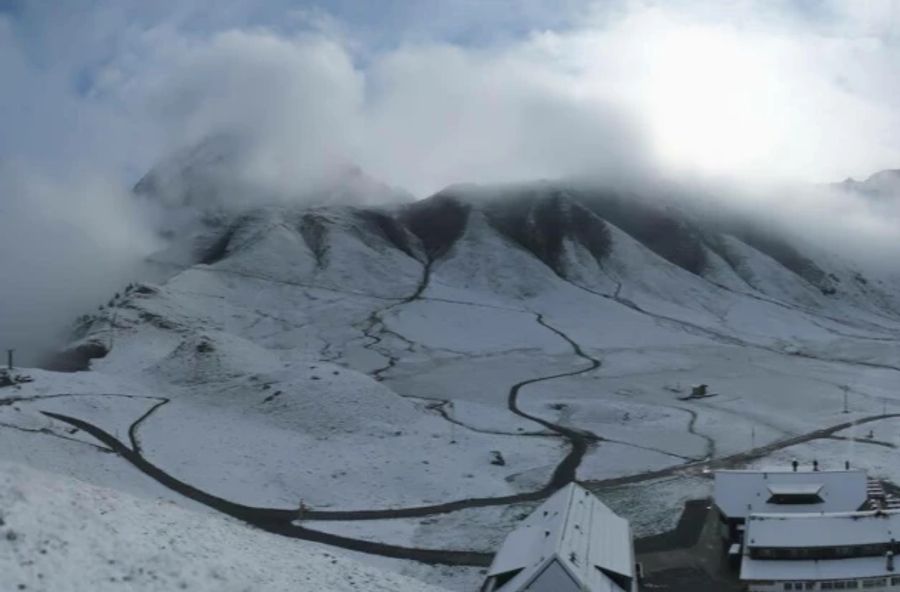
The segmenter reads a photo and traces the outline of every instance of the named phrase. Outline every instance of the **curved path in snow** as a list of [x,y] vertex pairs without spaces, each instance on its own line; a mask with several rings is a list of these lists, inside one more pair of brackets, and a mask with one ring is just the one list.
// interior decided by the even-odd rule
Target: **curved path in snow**
[[[291,510],[260,508],[238,504],[206,492],[170,475],[144,458],[140,453],[128,447],[109,433],[87,422],[61,414],[42,412],[46,416],[70,425],[91,435],[125,459],[142,472],[173,491],[216,510],[267,531],[289,537],[327,544],[351,550],[394,558],[412,560],[434,564],[485,566],[490,563],[491,554],[463,551],[418,549],[361,540],[309,529],[292,523],[300,517],[298,510]],[[304,512],[303,519],[309,518],[308,513]]]
[[521,389],[529,385],[561,378],[581,375],[595,370],[601,366],[601,361],[586,354],[578,344],[563,332],[548,324],[542,314],[535,314],[537,322],[562,338],[572,347],[576,356],[588,362],[588,366],[576,370],[524,380],[515,384],[510,388],[508,396],[508,407],[512,413],[541,425],[549,430],[558,434],[568,441],[571,447],[570,451],[557,466],[549,482],[542,491],[552,492],[575,480],[577,470],[591,443],[603,440],[592,433],[556,424],[525,412],[517,405]]
[[[389,557],[438,564],[481,566],[489,565],[492,554],[479,552],[412,548],[350,538],[306,528],[293,523],[301,518],[298,510],[254,507],[235,503],[199,489],[171,475],[146,459],[142,454],[138,433],[139,426],[169,400],[161,398],[134,422],[129,429],[131,448],[101,428],[83,420],[58,413],[42,412],[46,416],[70,425],[91,435],[151,478],[179,494],[267,531],[294,538],[329,544],[347,549]],[[321,521],[392,519],[429,516],[471,508],[507,505],[541,500],[575,479],[577,469],[590,445],[603,439],[591,433],[559,425],[524,411],[518,405],[522,389],[529,385],[587,373],[600,367],[600,360],[587,355],[578,344],[564,333],[546,322],[541,314],[533,313],[538,323],[559,336],[571,345],[576,356],[588,362],[584,367],[565,372],[523,380],[509,387],[508,400],[509,411],[543,426],[570,443],[570,451],[559,463],[547,484],[539,490],[506,496],[465,499],[436,505],[409,508],[365,511],[331,511],[303,510],[302,519]],[[414,294],[404,301],[393,303],[374,312],[364,333],[373,340],[368,346],[376,345],[381,339],[371,332],[381,321],[380,314],[391,308],[418,299],[427,286],[430,266],[426,266],[422,283]],[[389,369],[395,362],[391,363],[381,371]]]
[[[298,519],[320,521],[347,521],[423,517],[466,509],[538,501],[548,496],[554,489],[553,480],[540,490],[509,496],[465,499],[447,503],[398,509],[351,511],[324,511],[308,510],[299,515],[298,510],[255,507],[236,503],[203,491],[170,475],[104,430],[86,421],[56,413],[41,412],[46,416],[77,428],[91,435],[151,478],[181,495],[267,531],[289,537],[327,544],[351,550],[394,558],[412,560],[432,564],[485,566],[490,563],[492,554],[471,551],[411,548],[356,539],[310,529],[294,524]],[[675,475],[701,474],[708,470],[736,466],[765,456],[781,449],[818,439],[830,437],[836,433],[851,427],[886,419],[900,418],[900,412],[861,418],[786,439],[744,452],[714,460],[676,465],[666,469],[599,481],[586,481],[585,486],[597,488],[637,483]],[[565,471],[558,469],[554,479]]]
[[[57,413],[43,412],[46,416],[85,431],[150,477],[179,494],[267,531],[289,537],[327,544],[355,551],[434,564],[485,566],[491,562],[491,554],[460,550],[420,549],[362,540],[314,530],[295,524],[299,520],[326,521],[353,521],[425,517],[467,509],[540,501],[576,478],[577,469],[590,446],[606,439],[588,431],[557,424],[522,410],[518,403],[523,389],[530,385],[588,373],[600,367],[601,361],[589,355],[564,332],[547,323],[542,314],[522,310],[528,314],[533,314],[537,322],[567,342],[577,357],[588,363],[584,366],[570,371],[526,379],[510,386],[506,403],[510,411],[549,430],[545,436],[563,438],[571,448],[557,466],[547,484],[535,491],[505,496],[470,498],[439,504],[394,509],[338,511],[304,510],[301,517],[297,510],[247,506],[210,494],[172,476],[146,459],[142,453],[137,431],[141,423],[168,401],[161,399],[134,422],[129,430],[130,447],[102,429],[86,421]],[[867,417],[781,440],[727,457],[682,463],[662,469],[622,477],[586,482],[589,487],[599,488],[638,483],[671,476],[701,474],[708,470],[738,466],[788,447],[818,439],[831,437],[847,428],[880,420],[900,417],[900,412]],[[423,277],[414,294],[405,299],[398,299],[371,313],[362,332],[371,342],[363,347],[376,347],[381,341],[380,333],[386,331],[381,315],[391,309],[422,298],[430,280],[431,264],[431,260],[424,267]],[[612,296],[577,286],[585,290],[657,319],[726,343],[768,349],[685,321],[651,313],[619,296],[619,288]],[[896,370],[900,368],[887,365],[839,359],[825,361]],[[397,358],[380,352],[388,358],[388,365],[372,373],[377,379],[396,364]],[[693,413],[689,431],[693,428],[696,417]],[[714,451],[713,443],[708,440],[708,451]]]
[[776,451],[815,440],[832,438],[836,433],[853,427],[870,423],[881,420],[900,418],[900,413],[890,413],[861,418],[845,422],[803,434],[775,441],[769,444],[724,457],[689,463],[633,475],[602,480],[592,480],[584,482],[586,486],[598,488],[638,483],[676,475],[695,475],[718,469],[724,469],[742,465],[764,457]]
[[[317,521],[352,521],[425,517],[462,510],[540,501],[575,478],[577,469],[589,446],[604,439],[592,433],[556,424],[522,410],[519,406],[519,398],[523,388],[533,384],[587,373],[600,367],[601,361],[585,353],[579,345],[564,333],[546,322],[542,314],[532,313],[540,324],[569,343],[576,356],[588,362],[584,367],[566,372],[527,379],[510,386],[507,403],[511,412],[540,425],[569,442],[571,449],[557,466],[549,482],[538,490],[508,496],[469,498],[439,504],[393,509],[337,511],[305,510],[301,517],[296,509],[263,508],[238,504],[206,492],[174,477],[144,458],[137,435],[138,426],[168,401],[162,398],[135,421],[129,429],[130,447],[102,429],[86,421],[56,413],[44,412],[46,416],[83,430],[159,483],[184,496],[267,531],[289,537],[327,544],[355,551],[434,564],[485,566],[491,562],[491,554],[462,550],[419,549],[356,539],[310,529],[294,523],[299,519]],[[711,469],[733,467],[765,456],[778,450],[813,440],[830,437],[847,428],[880,420],[900,417],[900,412],[867,417],[792,437],[723,458],[678,464],[664,469],[604,480],[585,482],[588,487],[601,488],[638,483],[671,476],[700,474]]]
[[[141,452],[137,432],[140,424],[168,401],[161,399],[133,423],[129,431],[132,447],[128,446],[104,430],[86,421],[56,413],[44,412],[46,416],[80,429],[91,435],[144,473],[175,492],[267,531],[289,537],[328,544],[351,550],[394,558],[412,560],[433,564],[484,566],[490,564],[491,554],[460,550],[419,549],[362,540],[314,530],[295,524],[298,519],[317,521],[353,521],[425,517],[462,510],[540,501],[576,478],[576,470],[591,444],[605,440],[590,432],[559,425],[524,411],[519,407],[519,398],[523,388],[533,384],[584,374],[600,367],[601,361],[585,353],[579,345],[563,332],[547,323],[541,314],[533,313],[537,322],[569,343],[576,356],[588,362],[584,367],[566,372],[527,379],[510,386],[508,396],[508,406],[511,412],[536,423],[569,442],[571,450],[559,463],[547,484],[538,490],[505,496],[469,498],[438,504],[393,509],[336,511],[304,510],[301,517],[296,509],[263,508],[238,504],[206,492],[174,477],[144,458]],[[845,429],[875,421],[900,417],[900,412],[867,417],[777,441],[767,445],[723,458],[678,464],[664,469],[604,480],[585,482],[587,486],[597,488],[610,487],[643,482],[670,476],[699,474],[712,469],[737,466],[791,446],[817,439],[828,438]],[[378,315],[384,308],[372,315],[380,322]],[[419,297],[420,290],[409,301]]]
[[[566,440],[570,447],[569,453],[559,462],[549,482],[539,491],[529,495],[528,501],[544,497],[575,480],[577,470],[590,445],[603,439],[590,432],[560,425],[524,411],[519,407],[519,396],[522,389],[529,385],[584,374],[595,370],[601,366],[601,361],[585,353],[581,346],[562,331],[547,323],[542,314],[521,310],[522,314],[532,314],[540,325],[557,335],[569,344],[577,357],[588,362],[587,366],[575,370],[527,379],[514,384],[509,389],[507,400],[508,409],[513,413],[525,419],[539,424],[551,432],[545,436],[557,435]],[[363,347],[372,348],[380,344],[382,339],[373,329],[380,326],[378,333],[387,331],[382,315],[392,309],[421,299],[428,288],[435,259],[430,256],[423,266],[423,273],[415,292],[401,301],[392,303],[376,310],[368,317],[363,333],[371,341]],[[379,380],[383,379],[382,374],[395,366],[398,360],[395,356],[374,350],[389,359],[387,365],[372,372],[372,376]],[[512,499],[518,497],[514,495],[506,498],[485,498],[488,499]],[[446,413],[440,413],[446,418]]]

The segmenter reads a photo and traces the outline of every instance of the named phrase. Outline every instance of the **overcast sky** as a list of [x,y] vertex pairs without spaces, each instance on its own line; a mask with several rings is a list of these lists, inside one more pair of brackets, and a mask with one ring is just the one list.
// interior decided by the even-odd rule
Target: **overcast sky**
[[271,174],[281,176],[300,159],[313,169],[322,159],[352,161],[389,182],[423,195],[451,182],[546,176],[643,165],[710,174],[815,181],[838,180],[900,165],[900,3],[893,1],[741,1],[593,2],[585,0],[341,0],[252,2],[248,0],[96,0],[62,3],[39,0],[0,0],[0,159],[39,168],[86,167],[133,181],[169,150],[225,128],[252,129],[270,156],[279,155]]

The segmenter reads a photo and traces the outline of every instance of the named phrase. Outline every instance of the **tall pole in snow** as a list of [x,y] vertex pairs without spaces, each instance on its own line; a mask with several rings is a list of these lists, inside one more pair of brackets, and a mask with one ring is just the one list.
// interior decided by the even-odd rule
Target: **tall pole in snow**
[[15,349],[9,349],[7,350],[8,358],[8,368],[10,371],[13,370],[14,363],[13,358],[14,353]]
[[[451,443],[456,443],[456,439],[455,435],[456,429],[456,424],[451,419],[450,423],[451,437]],[[453,401],[449,401],[447,407],[449,408],[448,415],[449,419],[453,413]]]
[[117,314],[117,309],[114,308],[111,320],[109,324],[109,344],[108,348],[111,352],[114,344],[114,330]]
[[845,385],[841,387],[843,390],[843,413],[849,413],[848,404],[848,396],[849,386]]

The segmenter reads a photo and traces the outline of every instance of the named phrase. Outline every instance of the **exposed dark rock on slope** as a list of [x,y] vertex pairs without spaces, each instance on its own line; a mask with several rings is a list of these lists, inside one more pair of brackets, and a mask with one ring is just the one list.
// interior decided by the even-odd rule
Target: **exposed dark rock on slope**
[[700,229],[695,227],[687,220],[674,213],[669,209],[638,197],[605,190],[580,189],[571,191],[577,200],[598,216],[631,235],[652,251],[674,264],[695,274],[702,274],[707,264],[706,257],[703,248]]
[[89,370],[90,366],[91,360],[105,357],[109,352],[107,346],[96,340],[92,339],[51,355],[42,362],[41,367],[48,370],[60,372],[77,372]]
[[[829,295],[834,293],[837,289],[832,280],[815,262],[801,254],[799,250],[784,239],[764,229],[747,224],[743,224],[733,229],[732,234],[747,244],[770,257],[789,270],[819,289],[824,294]],[[718,251],[727,261],[729,256],[724,252]]]
[[[222,134],[181,152],[154,167],[134,188],[139,197],[162,204],[173,221],[166,231],[174,237],[195,233],[194,263],[215,265],[248,249],[278,227],[297,234],[285,248],[305,245],[305,253],[296,252],[298,269],[312,270],[329,285],[339,286],[352,276],[348,263],[370,255],[381,262],[368,270],[373,275],[401,266],[410,278],[416,265],[431,265],[453,255],[454,246],[469,233],[483,234],[485,222],[502,244],[529,254],[558,277],[583,285],[599,286],[624,273],[638,279],[650,259],[615,253],[617,235],[625,234],[650,253],[706,282],[739,290],[754,290],[776,299],[796,300],[807,306],[824,297],[878,300],[880,310],[893,296],[882,297],[862,272],[840,269],[766,223],[693,198],[685,188],[619,189],[565,181],[545,181],[491,186],[455,185],[419,202],[370,178],[351,166],[332,183],[312,189],[299,201],[254,193],[251,200],[244,194],[252,191],[238,173],[249,147],[237,137]],[[883,171],[862,182],[849,179],[831,189],[881,196],[900,187],[899,171]],[[593,282],[584,264],[592,258],[607,277]],[[652,273],[639,281],[654,282]]]
[[435,259],[445,254],[463,234],[467,223],[471,206],[453,195],[451,191],[445,191],[425,200],[409,205],[400,212],[400,219],[421,241],[430,260]]
[[312,213],[308,213],[302,216],[299,226],[299,230],[302,237],[307,246],[314,255],[318,266],[322,267],[326,264],[328,251],[328,229],[326,221],[322,216]]
[[563,259],[564,240],[568,239],[581,243],[600,265],[608,254],[611,246],[609,231],[604,221],[573,200],[563,190],[544,193],[537,191],[504,196],[485,205],[484,209],[490,224],[509,239],[534,255],[561,276],[566,277]]
[[382,238],[385,242],[398,249],[413,259],[419,259],[413,244],[413,239],[408,231],[399,220],[387,212],[375,209],[357,210],[356,215],[362,223],[364,230],[371,234]]
[[[523,249],[563,279],[573,277],[565,256],[566,244],[580,245],[602,269],[613,248],[611,227],[620,230],[669,263],[705,280],[712,271],[710,257],[717,257],[753,286],[755,278],[746,278],[746,248],[763,255],[794,276],[799,284],[829,297],[846,286],[840,277],[792,242],[761,224],[735,217],[708,216],[698,209],[608,190],[576,187],[561,183],[540,183],[490,187],[454,186],[424,200],[401,206],[276,206],[286,226],[293,227],[321,270],[327,268],[332,241],[347,231],[375,252],[393,251],[421,263],[438,260],[447,255],[469,228],[472,211],[478,211],[485,221],[512,248]],[[207,225],[198,242],[195,263],[216,264],[247,245],[247,237],[258,239],[269,230],[261,226],[263,219],[271,226],[271,214],[261,208],[233,216],[231,221]],[[735,241],[745,246],[735,252]],[[858,287],[867,285],[864,280],[854,282]]]
[[[622,230],[658,256],[701,278],[709,272],[711,252],[739,270],[740,261],[722,236],[732,236],[775,261],[821,294],[830,295],[840,290],[840,279],[795,245],[762,225],[739,217],[706,212],[686,199],[676,199],[564,182],[543,182],[498,186],[455,185],[427,199],[398,206],[370,207],[363,204],[411,202],[411,196],[371,179],[357,168],[352,167],[303,198],[303,204],[326,210],[336,205],[353,208],[357,222],[352,224],[360,238],[377,249],[385,245],[413,258],[437,259],[445,255],[464,234],[473,207],[481,211],[490,225],[510,242],[530,253],[563,278],[566,274],[563,252],[567,240],[582,245],[601,266],[611,249],[609,225]],[[186,230],[185,219],[199,221],[205,237],[198,248],[197,262],[213,264],[227,256],[241,227],[254,221],[245,217],[236,219],[228,213],[239,203],[267,203],[259,188],[249,187],[240,174],[241,163],[252,148],[236,134],[219,134],[173,155],[148,172],[135,186],[135,195],[162,205],[171,215],[164,232],[171,236]],[[329,245],[330,218],[320,212],[299,212],[296,227],[320,266],[325,266]],[[900,187],[900,171],[881,171],[862,183],[849,179],[834,188],[874,195]],[[287,208],[293,208],[283,197],[267,196]]]

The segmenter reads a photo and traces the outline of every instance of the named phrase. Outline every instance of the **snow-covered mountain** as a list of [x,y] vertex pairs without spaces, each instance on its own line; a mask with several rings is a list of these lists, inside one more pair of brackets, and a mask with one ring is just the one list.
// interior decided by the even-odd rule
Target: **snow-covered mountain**
[[[160,218],[158,225],[160,232],[169,238],[192,231],[198,223],[212,223],[225,217],[241,203],[287,203],[301,201],[308,204],[336,204],[353,205],[399,203],[412,201],[413,197],[406,191],[389,186],[374,179],[351,163],[337,163],[312,175],[301,183],[289,182],[292,172],[266,166],[255,143],[244,134],[223,132],[206,137],[197,143],[178,150],[162,160],[135,184],[134,193],[138,199],[154,207]],[[296,169],[301,169],[303,163],[296,163]]]
[[[54,367],[83,372],[29,371],[31,381],[0,388],[0,459],[52,473],[42,483],[85,481],[90,495],[128,496],[128,521],[150,521],[164,508],[190,531],[198,520],[229,533],[218,544],[231,556],[236,518],[268,533],[251,544],[262,556],[279,535],[303,558],[323,542],[377,566],[454,590],[472,590],[505,532],[537,502],[574,477],[590,486],[644,537],[673,527],[684,499],[709,493],[702,471],[713,463],[732,466],[783,456],[853,459],[884,478],[900,478],[900,466],[883,455],[856,454],[848,418],[867,420],[880,440],[896,439],[889,420],[900,399],[895,389],[900,359],[900,273],[864,269],[839,251],[797,243],[754,224],[636,195],[568,183],[546,182],[496,187],[454,186],[422,201],[384,205],[261,203],[235,210],[232,206],[173,236],[171,247],[155,256],[161,270],[157,281],[131,284],[100,311],[80,319],[73,342]],[[31,568],[13,562],[12,569],[32,589],[43,589]],[[690,397],[692,383],[708,383],[713,397]],[[319,590],[351,589],[315,579]],[[195,200],[181,199],[172,208],[198,208]],[[147,557],[136,554],[128,567],[146,566]],[[148,541],[169,531],[149,525]],[[206,542],[198,552],[213,554],[217,545]],[[159,507],[158,498],[185,508]],[[357,580],[357,589],[380,589]]]
[[885,200],[895,200],[900,199],[900,169],[887,169],[873,174],[863,181],[858,181],[852,178],[849,178],[840,183],[835,185],[838,189],[868,196],[873,198]]

